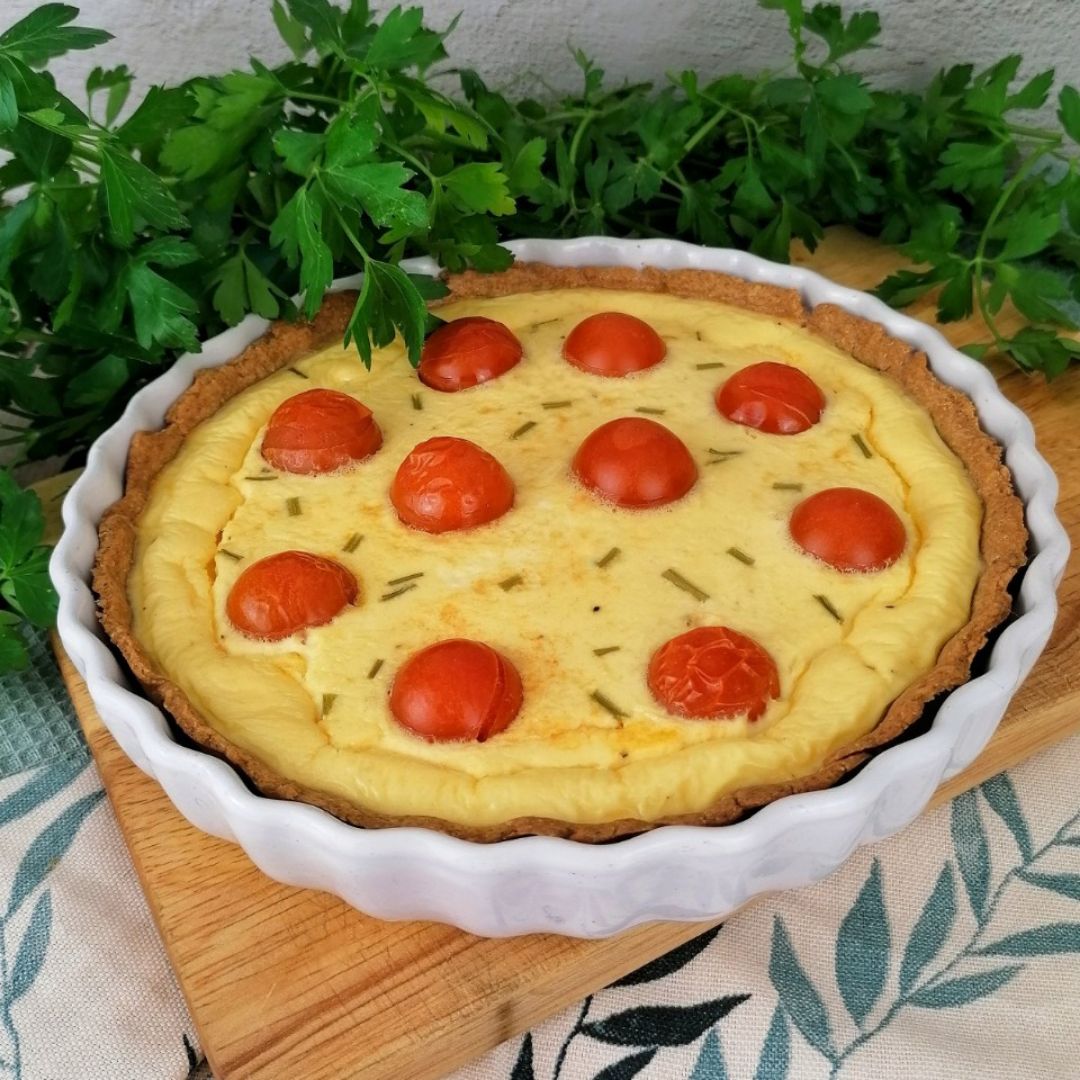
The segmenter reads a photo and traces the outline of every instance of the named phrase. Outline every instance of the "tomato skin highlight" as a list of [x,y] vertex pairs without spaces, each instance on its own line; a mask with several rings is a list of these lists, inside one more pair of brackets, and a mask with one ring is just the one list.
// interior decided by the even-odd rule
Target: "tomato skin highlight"
[[826,402],[824,395],[811,378],[794,366],[768,361],[748,366],[732,375],[715,393],[716,408],[732,422],[771,434],[788,435],[797,434],[807,430],[819,421]]
[[521,360],[523,352],[521,343],[509,328],[495,320],[480,316],[468,316],[446,323],[434,331],[425,342],[418,370],[419,379],[432,389],[443,392],[456,392],[488,381],[506,373]]
[[447,639],[426,647],[406,660],[395,676],[390,695],[390,710],[399,724],[428,741],[483,741],[506,729],[518,714],[523,700],[522,682],[516,668],[506,657],[484,643],[467,639]]
[[779,677],[776,666],[770,655],[754,640],[727,627],[704,626],[696,628],[669,640],[652,655],[648,670],[648,683],[653,696],[668,711],[676,715],[696,719],[723,719],[745,714],[751,722],[761,717],[770,701],[779,695]]
[[269,641],[280,640],[302,630],[328,623],[357,598],[360,589],[354,575],[338,562],[303,551],[289,550],[265,557],[245,569],[235,581],[226,601],[226,613],[233,626],[246,636]]
[[791,514],[789,525],[791,537],[803,551],[838,570],[846,572],[871,572],[883,570],[894,563],[903,553],[907,540],[905,528],[897,513],[882,498],[861,489],[842,487],[820,491],[799,503]]
[[603,424],[587,436],[574,456],[571,469],[584,486],[598,496],[625,508],[649,508],[662,506],[680,499],[694,486],[698,476],[697,467],[684,443],[666,427],[652,420],[641,417],[624,417]]
[[654,366],[663,360],[667,351],[665,342],[649,324],[633,316],[618,312],[603,312],[589,316],[576,325],[563,344],[563,357],[572,365],[586,372],[605,377],[623,377]]
[[497,519],[513,506],[515,494],[513,481],[495,457],[469,440],[448,436],[438,436],[418,444],[400,464],[391,486],[390,497],[401,521],[411,527],[433,534],[473,528]]
[[261,447],[262,456],[271,466],[281,471],[297,474],[321,474],[335,471],[373,454],[382,446],[382,435],[370,409],[347,394],[328,389],[312,389],[287,399],[272,413]]

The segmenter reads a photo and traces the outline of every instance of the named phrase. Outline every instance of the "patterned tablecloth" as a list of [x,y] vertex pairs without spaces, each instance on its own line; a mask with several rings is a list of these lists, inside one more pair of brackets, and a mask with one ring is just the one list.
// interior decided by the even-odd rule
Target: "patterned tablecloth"
[[[899,836],[855,855],[838,874],[815,887],[769,898],[452,1075],[454,1080],[765,1080],[918,1078],[922,1080],[1073,1080],[1080,1073],[1080,739],[1076,736],[926,816]],[[36,642],[31,670],[0,679],[0,1080],[176,1080],[208,1077],[193,1027],[43,637]]]

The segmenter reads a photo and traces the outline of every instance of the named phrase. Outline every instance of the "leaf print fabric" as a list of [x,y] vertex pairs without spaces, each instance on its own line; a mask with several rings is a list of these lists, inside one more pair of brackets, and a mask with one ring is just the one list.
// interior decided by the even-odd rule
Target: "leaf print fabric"
[[785,1080],[878,1080],[896,1075],[926,1080],[1069,1080],[1076,1075],[1076,1031],[1080,1029],[1080,789],[1075,780],[1080,762],[1080,737],[1075,737],[928,815],[898,836],[856,854],[838,874],[814,887],[762,900],[519,1038],[452,1074],[450,1080]]
[[181,1035],[193,1029],[95,772],[81,752],[0,781],[0,1080],[181,1080],[190,1073]]

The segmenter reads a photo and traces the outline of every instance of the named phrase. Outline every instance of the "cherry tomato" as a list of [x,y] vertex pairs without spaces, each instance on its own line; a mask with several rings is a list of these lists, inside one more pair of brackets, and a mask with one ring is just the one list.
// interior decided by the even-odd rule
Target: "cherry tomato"
[[496,520],[513,506],[515,493],[513,482],[499,462],[489,453],[470,441],[456,437],[440,436],[419,443],[399,466],[391,486],[390,497],[401,521],[411,527],[431,533],[468,529]]
[[480,316],[468,316],[446,323],[433,332],[425,342],[418,371],[421,382],[434,389],[445,392],[455,392],[493,379],[512,369],[522,358],[522,345],[511,330],[500,322]]
[[328,623],[348,605],[356,600],[359,591],[357,581],[347,569],[336,561],[302,551],[290,550],[271,555],[254,563],[240,574],[229,593],[226,604],[228,618],[236,629],[247,636],[268,640],[279,640],[304,629]]
[[320,474],[334,471],[373,454],[382,444],[382,435],[369,408],[346,394],[328,389],[313,389],[288,398],[272,414],[262,444],[262,456],[273,467],[285,472],[303,474]]
[[666,356],[666,346],[663,340],[649,324],[633,316],[617,312],[603,312],[588,317],[575,326],[564,342],[563,355],[572,365],[590,373],[607,377],[622,377],[658,364]]
[[601,497],[627,508],[658,507],[679,499],[693,487],[698,475],[697,467],[684,443],[666,427],[650,419],[633,417],[613,420],[594,430],[582,443],[573,460],[573,471],[585,486]]
[[799,503],[792,513],[789,525],[791,536],[805,552],[842,571],[881,571],[899,559],[906,545],[906,533],[902,522],[894,510],[878,496],[860,489],[842,487],[822,490]]
[[825,405],[825,397],[811,378],[797,368],[776,362],[761,362],[745,368],[731,376],[716,393],[715,400],[718,410],[732,422],[773,434],[790,435],[805,431],[818,422]]
[[776,666],[770,655],[753,639],[726,627],[707,626],[693,629],[666,642],[652,656],[648,671],[649,687],[657,701],[672,714],[698,719],[732,717],[744,714],[752,721],[761,716],[770,700],[779,696],[779,678]]
[[396,720],[404,727],[429,741],[450,741],[473,740],[481,742],[505,729],[519,713],[523,698],[521,679],[514,665],[497,651],[484,643],[466,639],[448,639],[429,646],[410,657],[395,675],[390,697],[390,709]]

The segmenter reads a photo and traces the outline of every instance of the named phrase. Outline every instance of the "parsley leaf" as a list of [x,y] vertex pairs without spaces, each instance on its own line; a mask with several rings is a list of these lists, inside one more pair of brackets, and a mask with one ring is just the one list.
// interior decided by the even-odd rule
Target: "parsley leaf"
[[273,224],[270,235],[271,242],[282,248],[290,266],[300,266],[300,286],[305,296],[304,309],[310,319],[317,311],[321,300],[333,277],[333,255],[322,234],[322,207],[317,195],[313,195],[308,187],[301,187],[284,206]]
[[104,31],[67,25],[79,15],[78,9],[68,4],[49,3],[39,7],[14,24],[0,36],[0,53],[19,56],[26,64],[39,65],[68,51],[89,49],[112,39],[112,35]]
[[[0,594],[15,614],[38,626],[50,626],[55,617],[57,597],[48,574],[49,549],[41,544],[44,528],[41,504],[36,493],[20,490],[7,470],[0,470]],[[21,639],[15,631],[11,612],[0,612],[0,671],[6,666],[20,666],[24,662]]]

